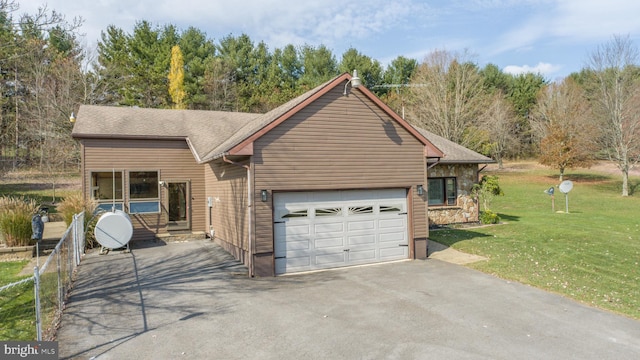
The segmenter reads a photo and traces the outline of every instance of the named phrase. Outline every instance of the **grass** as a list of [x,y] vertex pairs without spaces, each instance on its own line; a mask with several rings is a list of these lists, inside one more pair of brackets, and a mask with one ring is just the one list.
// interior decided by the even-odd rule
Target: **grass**
[[[550,197],[542,192],[558,182],[557,175],[551,170],[530,169],[517,171],[491,171],[499,177],[506,196],[494,199],[491,209],[498,212],[503,221],[501,225],[471,229],[431,231],[430,238],[464,252],[486,256],[489,260],[468,265],[473,268],[505,279],[517,281],[566,296],[590,305],[640,319],[640,197],[638,193],[625,198],[620,196],[621,182],[618,176],[594,173],[587,170],[573,172],[565,177],[574,182],[574,188],[569,194],[569,213],[565,213],[565,195],[556,190],[555,210],[563,212],[552,212]],[[640,183],[640,178],[630,178],[634,191]]]
[[[52,205],[54,196],[53,186],[50,179],[51,175],[34,172],[17,172],[6,174],[0,181],[0,196],[7,196],[22,197],[35,200],[39,204],[49,205],[49,213],[56,213],[56,206],[67,197],[77,196],[80,191],[80,174],[57,174],[55,197],[56,202]],[[0,292],[0,341],[9,340],[36,340],[34,292],[34,285],[32,281]],[[57,274],[53,273],[46,273],[41,276],[41,299],[43,331],[46,333],[51,331],[50,327],[56,313],[57,303]],[[17,262],[0,262],[0,286],[27,278],[31,275],[23,276],[17,275],[28,262],[21,261]]]
[[[0,340],[32,340],[36,338],[35,319],[34,288],[33,282],[28,282],[0,292]],[[0,262],[0,286],[8,284],[29,277],[17,275],[29,261],[15,261],[13,262]]]

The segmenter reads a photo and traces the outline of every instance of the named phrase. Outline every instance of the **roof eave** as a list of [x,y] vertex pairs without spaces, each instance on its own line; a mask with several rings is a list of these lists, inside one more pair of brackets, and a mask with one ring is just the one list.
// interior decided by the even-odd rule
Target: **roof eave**
[[134,140],[185,140],[188,138],[185,136],[169,136],[147,135],[133,135],[111,134],[102,134],[80,133],[72,133],[72,137],[78,139],[111,139]]
[[441,159],[441,160],[437,162],[440,164],[489,164],[496,163],[496,161],[492,159],[486,160],[449,160],[449,161]]

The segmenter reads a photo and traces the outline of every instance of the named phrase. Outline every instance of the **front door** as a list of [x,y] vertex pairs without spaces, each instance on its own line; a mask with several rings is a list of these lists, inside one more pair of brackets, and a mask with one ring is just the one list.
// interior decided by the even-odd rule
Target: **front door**
[[190,217],[190,187],[189,181],[167,181],[168,197],[168,226],[169,230],[191,230]]

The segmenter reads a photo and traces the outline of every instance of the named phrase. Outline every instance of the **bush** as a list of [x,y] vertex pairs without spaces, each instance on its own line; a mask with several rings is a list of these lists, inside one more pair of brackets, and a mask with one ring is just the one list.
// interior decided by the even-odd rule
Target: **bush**
[[486,224],[495,224],[499,223],[501,219],[500,218],[497,213],[495,213],[490,210],[484,210],[486,211],[482,211],[480,215],[480,219],[481,223]]
[[96,242],[94,236],[94,230],[98,217],[93,215],[97,207],[97,202],[93,200],[85,201],[84,197],[80,193],[67,196],[57,207],[58,213],[62,214],[64,220],[67,226],[68,226],[72,223],[74,215],[85,211],[84,224],[86,239],[87,248],[92,248],[96,246]]
[[87,216],[85,216],[90,218],[97,205],[94,200],[85,201],[82,194],[73,194],[65,197],[63,201],[56,208],[57,212],[61,214],[65,223],[68,227],[72,223],[74,215],[85,211]]
[[38,212],[39,208],[35,200],[22,197],[0,197],[0,230],[8,247],[21,246],[27,246],[31,244],[32,228],[31,222],[32,216]]

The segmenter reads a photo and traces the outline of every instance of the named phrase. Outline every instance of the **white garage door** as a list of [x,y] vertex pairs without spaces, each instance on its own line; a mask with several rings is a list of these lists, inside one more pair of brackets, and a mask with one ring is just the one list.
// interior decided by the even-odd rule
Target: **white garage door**
[[282,193],[274,193],[275,272],[279,274],[404,259],[408,258],[407,207],[405,189],[387,189],[383,190],[333,191]]

